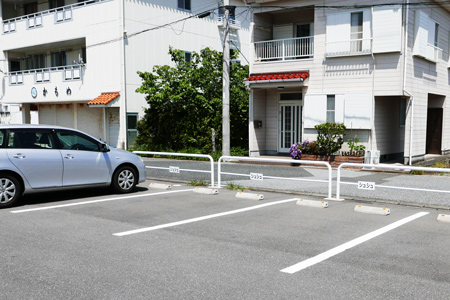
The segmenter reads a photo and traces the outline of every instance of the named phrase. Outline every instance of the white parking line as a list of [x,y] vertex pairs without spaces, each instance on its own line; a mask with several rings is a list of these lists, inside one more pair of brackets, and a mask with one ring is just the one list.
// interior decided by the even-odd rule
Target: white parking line
[[302,270],[309,267],[313,265],[321,262],[342,252],[378,236],[394,229],[414,220],[429,214],[428,212],[421,212],[411,216],[398,221],[386,226],[367,234],[334,248],[323,253],[294,265],[281,270],[281,272],[292,274]]
[[196,222],[223,216],[239,213],[257,209],[269,206],[291,202],[299,200],[295,198],[294,199],[290,199],[272,202],[254,206],[244,208],[230,211],[221,213],[214,214],[201,217],[194,218],[176,222],[170,223],[149,227],[128,231],[112,234],[118,236],[124,236],[134,234],[166,228]]
[[194,189],[185,189],[187,190],[182,190],[168,191],[155,193],[143,194],[139,194],[120,197],[111,198],[103,199],[74,203],[58,205],[42,207],[27,209],[11,211],[11,213],[20,213],[37,211],[58,208],[74,206],[80,205],[97,203],[102,202],[120,200],[134,198],[150,196],[154,196],[166,194],[177,193],[191,191]]

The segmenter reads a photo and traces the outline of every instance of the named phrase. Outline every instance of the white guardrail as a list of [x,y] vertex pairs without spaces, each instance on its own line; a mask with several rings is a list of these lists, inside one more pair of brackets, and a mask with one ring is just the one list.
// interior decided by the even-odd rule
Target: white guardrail
[[[313,161],[285,159],[279,159],[257,158],[246,157],[226,156],[221,156],[218,161],[218,183],[217,187],[221,188],[221,176],[222,174],[238,176],[248,177],[252,180],[274,179],[278,179],[300,181],[319,182],[323,182],[328,183],[328,199],[333,199],[332,196],[332,170],[331,166],[328,162],[318,161]],[[301,163],[313,165],[320,165],[328,167],[328,180],[311,179],[295,178],[280,177],[272,176],[268,176],[263,174],[257,173],[244,174],[240,173],[236,173],[222,172],[221,166],[221,162],[228,159],[231,160],[253,161],[266,162],[289,163],[289,164],[296,163],[301,164]]]
[[336,200],[342,201],[343,199],[340,198],[340,184],[351,185],[356,185],[360,189],[371,190],[375,190],[375,187],[379,188],[394,189],[407,190],[418,191],[431,192],[446,193],[450,193],[450,190],[440,190],[420,188],[394,186],[378,185],[374,182],[359,181],[357,182],[341,182],[341,171],[343,167],[358,167],[374,169],[388,169],[392,170],[423,171],[437,173],[443,172],[450,173],[450,169],[446,168],[417,167],[407,166],[386,165],[380,164],[365,164],[347,163],[343,163],[338,167],[337,172]]
[[214,162],[213,158],[209,155],[199,154],[177,153],[163,152],[141,151],[134,151],[132,152],[136,154],[153,155],[169,156],[192,157],[207,158],[210,160],[210,164],[211,168],[210,171],[201,170],[185,169],[181,169],[178,167],[173,166],[165,167],[160,167],[146,166],[146,168],[161,169],[165,169],[172,173],[179,173],[180,171],[193,172],[206,173],[210,173],[211,175],[211,186],[214,186]]

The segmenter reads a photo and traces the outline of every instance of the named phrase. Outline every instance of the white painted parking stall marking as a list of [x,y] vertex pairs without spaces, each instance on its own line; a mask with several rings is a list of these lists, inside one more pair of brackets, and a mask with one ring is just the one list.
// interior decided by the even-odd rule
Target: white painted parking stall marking
[[325,260],[343,252],[349,249],[394,229],[419,218],[429,214],[428,212],[420,212],[409,217],[405,218],[386,226],[372,232],[350,241],[344,244],[327,251],[323,253],[294,265],[281,270],[283,273],[293,274]]
[[190,192],[194,189],[185,189],[187,190],[183,190],[171,191],[145,194],[132,195],[128,196],[111,198],[95,200],[90,201],[86,201],[75,203],[66,204],[50,206],[42,207],[27,209],[11,211],[11,213],[21,213],[52,209],[59,208],[75,206],[82,205],[97,203],[111,201],[121,200],[142,197],[151,196],[155,196],[174,193],[189,192]]
[[118,236],[123,236],[152,231],[165,228],[172,227],[185,224],[202,221],[209,219],[230,215],[244,212],[266,207],[296,201],[299,199],[295,198],[294,199],[290,199],[273,202],[263,204],[244,208],[215,214],[194,218],[181,221],[164,224],[151,227],[149,227],[128,231],[112,234]]

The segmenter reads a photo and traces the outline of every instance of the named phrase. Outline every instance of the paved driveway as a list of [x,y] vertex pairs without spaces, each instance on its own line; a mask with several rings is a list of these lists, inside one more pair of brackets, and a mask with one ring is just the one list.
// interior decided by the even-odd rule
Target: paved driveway
[[[265,192],[263,201],[235,198],[236,191],[220,190],[218,196],[194,193],[191,186],[174,186],[171,191],[146,189],[147,181],[138,192],[128,195],[115,195],[106,190],[89,190],[28,196],[24,205],[15,208],[0,210],[1,228],[0,232],[2,269],[0,273],[1,299],[446,299],[450,291],[450,259],[448,235],[450,224],[436,221],[438,215],[446,212],[434,209],[390,205],[391,215],[385,216],[353,212],[357,201],[329,202],[329,207],[324,209],[296,205],[295,195]],[[363,205],[383,206],[381,204],[364,202]],[[307,197],[312,201],[322,198]]]

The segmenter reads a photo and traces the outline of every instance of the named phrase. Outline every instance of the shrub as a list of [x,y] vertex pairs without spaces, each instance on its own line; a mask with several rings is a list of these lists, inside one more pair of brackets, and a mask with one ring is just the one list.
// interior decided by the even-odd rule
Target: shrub
[[331,123],[327,122],[323,124],[316,125],[315,128],[318,132],[318,136],[317,139],[316,144],[318,148],[318,155],[332,155],[341,149],[342,145],[344,141],[343,137],[345,134],[346,126],[342,123]]

